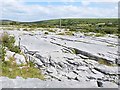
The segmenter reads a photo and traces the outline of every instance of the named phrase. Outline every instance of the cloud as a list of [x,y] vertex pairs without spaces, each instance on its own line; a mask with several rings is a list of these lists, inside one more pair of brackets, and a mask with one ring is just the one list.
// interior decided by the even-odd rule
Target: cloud
[[[115,9],[118,7],[114,8],[105,8],[95,7],[91,7],[85,6],[87,7],[82,6],[68,5],[62,5],[62,6],[60,5],[56,6],[58,5],[53,6],[55,5],[42,6],[44,5],[26,5],[23,1],[19,0],[18,1],[16,0],[7,0],[10,2],[8,2],[5,0],[4,0],[2,8],[2,18],[5,19],[9,19],[23,21],[35,21],[47,19],[60,18],[85,18],[98,17],[96,18],[102,17],[100,18],[107,17],[117,17],[118,10]],[[88,5],[90,3],[92,2],[90,2],[87,4],[85,2],[84,5]],[[10,3],[11,2],[13,3]]]
[[[86,6],[89,5],[89,4],[94,2],[95,3],[118,3],[120,1],[118,0],[82,0],[81,3]],[[78,0],[78,1],[79,1],[80,0]]]
[[86,6],[90,4],[92,2],[85,1],[80,2],[82,3],[82,5]]
[[81,1],[90,2],[119,2],[119,0],[83,0]]
[[30,2],[119,2],[119,0],[25,0],[23,1]]

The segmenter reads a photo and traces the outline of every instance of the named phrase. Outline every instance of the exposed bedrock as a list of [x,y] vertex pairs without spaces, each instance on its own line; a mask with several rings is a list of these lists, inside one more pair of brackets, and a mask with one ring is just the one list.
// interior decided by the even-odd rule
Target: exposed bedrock
[[52,59],[52,56],[46,57],[44,57],[36,53],[36,54],[33,55],[27,54],[27,58],[29,58],[29,60],[35,63],[37,67],[41,69],[43,73],[44,74],[46,75],[46,79],[49,79],[53,81],[56,80],[64,82],[64,81],[69,80],[75,80],[79,82],[87,82],[91,81],[90,82],[94,80],[98,86],[99,87],[105,87],[104,83],[105,85],[106,83],[104,82],[112,82],[110,83],[114,82],[116,85],[119,84],[118,79],[119,72],[118,74],[117,69],[118,71],[117,67],[102,65],[101,65],[97,62],[93,60],[87,59],[83,59],[80,57],[76,57],[70,58],[71,56],[70,57],[66,57],[62,58],[64,60],[58,60]]
[[[21,49],[26,56],[27,60],[32,62],[35,63],[36,67],[40,69],[45,76],[46,78],[46,82],[42,82],[48,84],[52,83],[54,88],[60,85],[62,85],[68,87],[88,87],[117,87],[119,83],[118,81],[118,77],[120,73],[116,71],[118,71],[118,67],[115,60],[118,60],[117,47],[117,41],[114,40],[116,39],[102,38],[87,37],[65,36],[49,35],[35,34],[41,32],[34,32],[34,34],[33,34],[29,32],[18,32],[20,33],[13,31],[15,32],[8,32],[15,35],[17,40],[19,34],[23,34],[20,36],[21,40],[20,43]],[[114,44],[114,47],[112,47],[106,46],[109,44]],[[60,84],[57,83],[59,82]]]

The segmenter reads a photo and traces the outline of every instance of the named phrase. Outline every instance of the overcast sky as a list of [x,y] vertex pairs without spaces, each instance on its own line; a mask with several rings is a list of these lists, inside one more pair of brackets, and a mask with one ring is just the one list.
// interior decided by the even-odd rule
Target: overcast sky
[[118,1],[120,0],[0,0],[0,11],[2,11],[0,15],[0,19],[5,19],[21,21],[35,21],[51,19],[64,18],[117,18],[118,16]]

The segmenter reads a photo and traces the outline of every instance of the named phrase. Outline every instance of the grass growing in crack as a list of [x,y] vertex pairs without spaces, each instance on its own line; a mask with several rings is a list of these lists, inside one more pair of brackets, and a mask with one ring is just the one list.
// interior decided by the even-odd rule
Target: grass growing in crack
[[72,53],[73,54],[77,54],[77,53],[75,49],[71,49]]
[[102,64],[108,66],[113,66],[113,64],[112,64],[107,61],[103,59],[101,59],[97,62],[100,64]]
[[109,47],[116,47],[114,45],[110,44],[106,45]]

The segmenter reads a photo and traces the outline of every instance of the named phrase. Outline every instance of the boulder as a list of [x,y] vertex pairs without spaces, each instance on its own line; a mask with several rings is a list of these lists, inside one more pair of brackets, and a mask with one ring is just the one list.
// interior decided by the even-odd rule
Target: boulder
[[15,54],[14,58],[15,58],[17,66],[18,65],[23,64],[27,64],[24,56],[19,54]]
[[6,51],[6,55],[9,57],[12,57],[15,53],[16,52]]
[[15,52],[7,51],[6,52],[5,61],[9,61],[9,58],[14,56],[15,54]]

